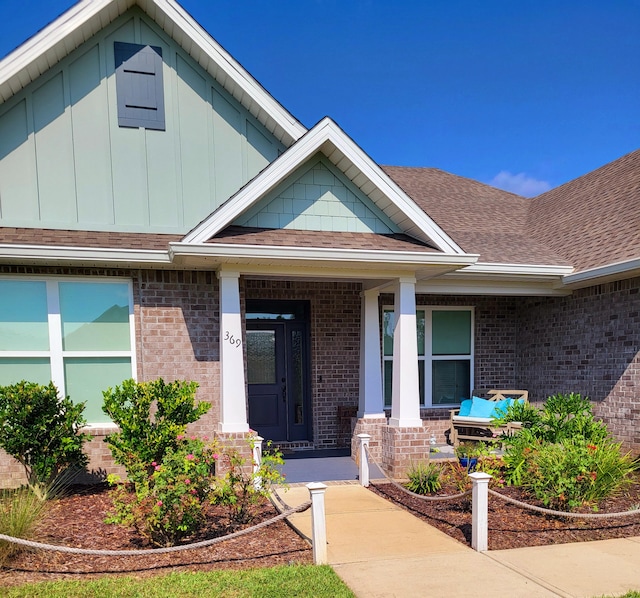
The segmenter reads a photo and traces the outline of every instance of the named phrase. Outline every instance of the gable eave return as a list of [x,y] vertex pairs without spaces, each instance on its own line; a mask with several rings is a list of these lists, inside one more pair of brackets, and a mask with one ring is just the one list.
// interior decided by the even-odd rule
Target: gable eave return
[[204,243],[221,231],[273,190],[306,161],[316,154],[321,153],[357,187],[406,234],[428,244],[432,244],[444,254],[466,255],[464,251],[357,145],[332,119],[325,117],[302,137],[296,143],[183,238],[185,244]]
[[26,41],[0,61],[0,104],[5,102],[118,17],[134,6],[138,6],[153,20],[231,95],[235,98],[282,143],[288,147],[306,132],[306,128],[279,103],[174,0],[82,0]]

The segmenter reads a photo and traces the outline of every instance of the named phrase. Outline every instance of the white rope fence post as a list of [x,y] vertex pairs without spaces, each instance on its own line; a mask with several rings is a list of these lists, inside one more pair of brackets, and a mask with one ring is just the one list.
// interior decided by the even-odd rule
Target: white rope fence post
[[357,434],[359,441],[359,478],[361,486],[366,487],[370,486],[370,474],[367,450],[371,436],[365,433]]
[[323,565],[328,563],[327,550],[326,522],[325,509],[325,493],[327,486],[319,482],[313,482],[306,485],[309,490],[311,499],[312,541],[313,559],[315,565]]
[[261,477],[256,475],[260,468],[262,463],[262,450],[264,438],[260,436],[254,436],[253,439],[253,446],[252,453],[254,480],[253,479],[254,488],[258,491],[262,490],[262,481]]
[[472,537],[471,546],[477,551],[482,552],[488,550],[488,484],[492,476],[483,472],[475,472],[468,475],[472,481]]

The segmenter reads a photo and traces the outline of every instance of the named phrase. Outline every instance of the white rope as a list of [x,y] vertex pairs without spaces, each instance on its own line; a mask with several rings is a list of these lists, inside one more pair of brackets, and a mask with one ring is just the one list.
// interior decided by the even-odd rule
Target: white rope
[[224,541],[242,536],[286,518],[295,513],[303,512],[312,506],[310,500],[296,507],[288,510],[268,520],[251,527],[223,536],[186,545],[152,549],[130,550],[106,550],[86,549],[46,544],[0,534],[0,540],[31,548],[74,554],[105,556],[139,556],[164,554],[207,547]]

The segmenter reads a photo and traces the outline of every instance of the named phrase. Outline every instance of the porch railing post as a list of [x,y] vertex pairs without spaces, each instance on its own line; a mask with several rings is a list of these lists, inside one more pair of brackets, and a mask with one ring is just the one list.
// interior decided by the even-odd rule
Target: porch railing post
[[312,529],[312,547],[314,564],[321,565],[328,563],[327,550],[326,522],[325,507],[325,493],[327,486],[319,482],[314,482],[306,485],[309,490],[312,503],[311,507]]
[[367,449],[371,436],[370,434],[362,433],[357,435],[359,442],[359,476],[360,484],[365,487],[368,487],[370,483],[370,474]]
[[475,472],[468,475],[472,481],[472,548],[478,551],[488,551],[488,484],[492,476],[483,472]]
[[262,479],[257,474],[260,469],[262,462],[262,450],[264,438],[260,436],[254,436],[253,439],[252,459],[253,463],[253,467],[254,481],[253,479],[254,488],[259,491],[262,490]]

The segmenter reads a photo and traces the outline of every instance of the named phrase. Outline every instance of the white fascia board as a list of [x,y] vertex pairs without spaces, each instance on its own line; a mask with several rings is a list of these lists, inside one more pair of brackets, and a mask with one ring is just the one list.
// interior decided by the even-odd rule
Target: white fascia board
[[426,294],[469,295],[514,296],[564,296],[572,294],[569,288],[559,288],[557,284],[557,277],[547,281],[535,280],[501,280],[495,276],[493,280],[481,279],[470,279],[452,278],[449,273],[416,285],[416,293]]
[[183,240],[184,243],[203,243],[229,225],[240,215],[274,188],[306,160],[322,148],[323,144],[327,142],[344,154],[379,190],[393,202],[404,215],[420,228],[423,233],[444,253],[464,255],[464,251],[399,188],[330,118],[324,118],[294,145],[224,204],[215,212],[186,235]]
[[251,98],[295,141],[306,132],[306,128],[280,104],[179,5],[172,0],[83,0],[72,7],[43,29],[16,49],[0,62],[0,88],[76,30],[103,11],[108,15],[111,5],[116,6],[112,13],[121,14],[137,3],[148,14],[150,5],[161,11],[170,22],[179,29],[233,81],[235,85]]
[[233,80],[234,84],[260,105],[260,107],[278,123],[294,141],[306,133],[307,129],[263,88],[238,62],[215,41],[207,31],[203,28],[177,3],[172,0],[141,0],[140,5],[144,9],[145,4],[151,2],[160,10],[196,44],[214,63],[220,67],[227,77]]
[[478,262],[460,271],[458,275],[462,276],[477,275],[491,276],[498,275],[514,275],[552,277],[561,277],[572,273],[575,269],[570,266],[524,264],[492,263],[484,263]]
[[629,278],[640,275],[640,258],[633,259],[614,263],[603,266],[581,271],[576,273],[565,275],[563,279],[563,284],[571,288],[580,288],[614,280]]
[[89,261],[99,263],[128,263],[158,265],[167,265],[171,263],[168,252],[160,250],[143,250],[108,248],[67,247],[57,246],[18,245],[0,245],[0,261],[5,260],[15,261],[21,259],[48,262],[82,262]]
[[173,259],[180,256],[207,256],[223,259],[232,258],[236,259],[265,260],[307,261],[324,262],[355,262],[383,264],[409,264],[418,266],[433,265],[446,265],[456,268],[468,266],[476,260],[478,256],[466,254],[462,255],[452,254],[373,250],[294,247],[286,246],[263,246],[232,244],[203,244],[199,243],[189,244],[181,242],[175,243],[170,243],[170,254]]
[[66,37],[73,31],[100,12],[106,7],[116,1],[119,6],[129,7],[135,3],[130,0],[84,0],[72,6],[60,16],[22,44],[0,62],[0,86],[26,68],[39,57]]

